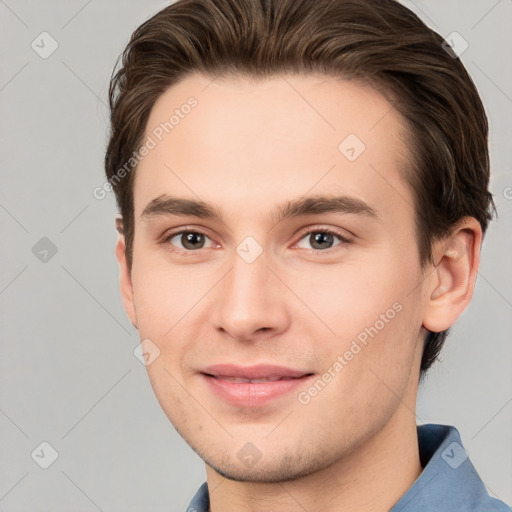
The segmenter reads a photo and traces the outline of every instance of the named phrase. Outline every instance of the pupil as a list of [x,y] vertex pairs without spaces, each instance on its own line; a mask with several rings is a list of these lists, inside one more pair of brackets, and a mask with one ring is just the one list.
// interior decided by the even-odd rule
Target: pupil
[[198,233],[188,233],[182,235],[182,243],[185,248],[190,249],[195,249],[200,248],[204,242],[204,236]]
[[310,237],[310,242],[313,247],[321,249],[325,249],[330,248],[333,242],[333,235],[326,233],[313,233]]

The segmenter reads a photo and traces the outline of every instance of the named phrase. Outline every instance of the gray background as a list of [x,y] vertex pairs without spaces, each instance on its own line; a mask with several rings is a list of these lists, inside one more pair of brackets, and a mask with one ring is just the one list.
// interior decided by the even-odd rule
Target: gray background
[[[143,365],[132,354],[139,340],[122,307],[118,287],[118,270],[114,255],[116,210],[113,195],[97,201],[91,191],[104,183],[102,164],[107,131],[106,95],[111,69],[135,27],[167,4],[163,1],[89,0],[58,1],[0,0],[0,50],[1,54],[0,101],[1,168],[0,211],[2,258],[0,268],[1,346],[0,369],[0,435],[3,443],[0,461],[0,511],[183,511],[205,476],[202,462],[175,432],[154,397]],[[461,57],[480,90],[491,122],[492,187],[500,217],[490,228],[484,244],[483,259],[472,304],[455,327],[440,361],[420,388],[417,421],[453,424],[460,430],[465,447],[492,495],[512,503],[512,345],[510,341],[512,302],[511,236],[512,204],[511,128],[512,124],[512,68],[510,64],[512,0],[404,2],[444,37],[457,30],[470,45]],[[60,46],[45,60],[30,45],[44,30],[50,33]],[[46,470],[37,464],[52,462],[50,449],[38,446],[45,440],[59,453],[56,461]],[[58,249],[53,254],[44,236]]]

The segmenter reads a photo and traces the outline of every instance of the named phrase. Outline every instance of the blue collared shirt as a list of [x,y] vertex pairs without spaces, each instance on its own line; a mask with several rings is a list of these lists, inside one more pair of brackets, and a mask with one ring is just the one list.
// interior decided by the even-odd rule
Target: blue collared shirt
[[[427,424],[417,427],[420,457],[423,471],[410,488],[394,506],[389,512],[511,512],[511,508],[503,502],[489,496],[483,483],[463,448],[459,433],[455,427],[435,424]],[[209,512],[209,497],[206,481],[200,488],[190,503],[187,512]]]

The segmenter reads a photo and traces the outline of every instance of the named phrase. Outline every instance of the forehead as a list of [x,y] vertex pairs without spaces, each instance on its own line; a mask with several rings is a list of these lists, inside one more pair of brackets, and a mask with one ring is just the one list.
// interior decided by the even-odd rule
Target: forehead
[[369,203],[380,204],[387,201],[390,205],[400,197],[411,205],[410,192],[401,178],[401,168],[407,160],[407,152],[401,137],[404,127],[401,117],[383,97],[371,88],[358,82],[319,75],[281,75],[257,81],[243,77],[225,77],[220,80],[195,73],[163,92],[153,107],[146,126],[145,141],[152,141],[150,150],[138,164],[134,188],[135,213],[137,218],[147,203],[156,197],[165,194],[222,203],[225,208],[259,209],[304,195],[309,191],[316,193],[340,193],[357,197]]

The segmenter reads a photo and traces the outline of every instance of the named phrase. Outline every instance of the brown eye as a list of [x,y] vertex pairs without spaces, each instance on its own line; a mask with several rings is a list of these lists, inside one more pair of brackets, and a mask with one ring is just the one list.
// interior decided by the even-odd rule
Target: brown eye
[[319,251],[331,249],[337,245],[349,243],[349,239],[339,233],[330,230],[322,229],[317,229],[314,231],[310,231],[301,239],[297,245],[301,248]]
[[200,232],[192,231],[181,231],[183,232],[176,233],[169,236],[169,237],[165,240],[178,249],[189,251],[192,251],[204,248],[208,237]]
[[320,232],[315,233],[311,233],[309,236],[309,242],[314,249],[321,249],[319,250],[327,249],[333,246],[334,240],[334,236],[329,233]]
[[203,248],[205,240],[203,235],[198,233],[182,233],[181,236],[181,242],[184,248],[193,250],[199,248]]

